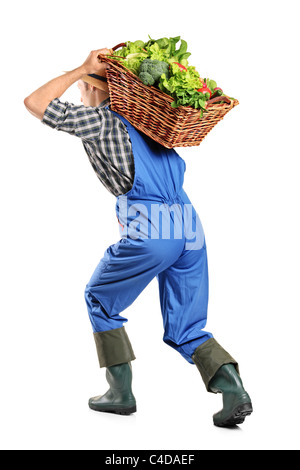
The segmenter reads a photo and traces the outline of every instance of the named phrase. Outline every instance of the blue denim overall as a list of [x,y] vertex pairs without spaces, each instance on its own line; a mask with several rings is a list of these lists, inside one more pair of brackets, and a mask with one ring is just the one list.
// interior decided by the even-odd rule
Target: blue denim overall
[[[138,131],[124,118],[115,113],[126,126],[131,141],[135,167],[135,177],[132,189],[128,193],[117,198],[116,211],[120,226],[121,240],[107,249],[86,288],[85,296],[94,333],[121,328],[127,319],[120,315],[129,307],[150,282],[156,277],[159,284],[160,301],[164,327],[164,341],[179,352],[189,362],[193,364],[192,356],[198,347],[213,336],[204,330],[207,320],[208,292],[208,270],[205,238],[199,217],[183,189],[185,163],[173,149],[167,149]],[[145,320],[151,322],[151,316]]]

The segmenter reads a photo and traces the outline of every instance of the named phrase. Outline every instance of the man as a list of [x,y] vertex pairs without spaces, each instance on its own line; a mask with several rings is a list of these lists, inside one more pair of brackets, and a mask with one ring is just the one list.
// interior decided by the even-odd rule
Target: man
[[[161,304],[165,332],[164,341],[179,352],[190,363],[196,365],[209,392],[223,394],[223,409],[213,417],[215,425],[224,427],[242,423],[247,415],[252,413],[251,399],[242,386],[237,362],[217,343],[212,334],[203,330],[207,320],[208,288],[208,274],[205,238],[200,220],[182,187],[185,169],[185,163],[174,150],[166,149],[137,130],[124,118],[110,110],[108,86],[105,80],[107,65],[98,58],[100,54],[110,54],[108,49],[93,51],[81,66],[47,83],[27,97],[24,102],[27,109],[45,124],[81,138],[86,152],[99,179],[112,194],[117,197],[117,214],[120,225],[121,241],[107,249],[86,288],[85,295],[89,314],[93,329],[100,367],[106,367],[109,389],[107,394],[89,399],[89,407],[94,410],[128,415],[136,411],[136,401],[132,391],[132,370],[131,363],[135,358],[132,347],[123,325],[127,320],[120,315],[137,297],[155,276],[158,280]],[[61,102],[59,98],[77,80],[81,95],[82,107]]]

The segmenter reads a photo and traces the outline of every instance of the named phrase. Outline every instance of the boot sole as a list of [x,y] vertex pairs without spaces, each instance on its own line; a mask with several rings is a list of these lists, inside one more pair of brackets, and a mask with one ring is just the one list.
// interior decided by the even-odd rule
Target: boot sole
[[124,415],[129,415],[136,412],[137,410],[136,406],[134,406],[126,408],[111,408],[101,409],[96,406],[92,404],[89,404],[89,408],[95,411],[99,412],[103,412],[115,414]]
[[234,410],[231,415],[219,423],[214,421],[215,426],[222,427],[231,427],[235,426],[244,422],[246,417],[251,415],[253,412],[253,408],[251,403],[247,403],[247,404],[240,405],[234,409]]

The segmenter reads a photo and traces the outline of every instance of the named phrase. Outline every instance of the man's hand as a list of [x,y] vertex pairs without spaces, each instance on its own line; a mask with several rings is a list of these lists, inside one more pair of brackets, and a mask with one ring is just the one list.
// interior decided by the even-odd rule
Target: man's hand
[[92,51],[84,63],[78,68],[52,80],[41,87],[26,98],[25,98],[24,103],[29,112],[39,119],[43,118],[46,108],[53,99],[58,98],[73,84],[87,74],[96,74],[105,76],[105,71],[108,66],[106,63],[101,63],[100,59],[98,59],[99,54],[109,55],[113,52],[105,48],[96,51]]
[[102,55],[111,55],[112,53],[113,52],[106,48],[98,50],[91,52],[86,60],[83,64],[82,67],[86,72],[86,74],[97,74],[103,76],[105,76],[105,71],[107,67],[107,63],[102,63],[100,59],[97,57],[101,54]]

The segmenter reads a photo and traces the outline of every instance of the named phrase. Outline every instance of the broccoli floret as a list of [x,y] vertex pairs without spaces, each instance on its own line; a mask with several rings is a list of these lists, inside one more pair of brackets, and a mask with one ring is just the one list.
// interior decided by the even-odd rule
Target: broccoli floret
[[145,86],[146,85],[150,86],[154,85],[155,81],[153,77],[150,73],[146,72],[140,72],[139,75],[139,77]]
[[169,66],[167,62],[157,60],[145,59],[141,64],[139,70],[139,77],[143,83],[143,84],[148,85],[153,85],[158,82],[162,74],[166,74],[167,79],[169,74]]

